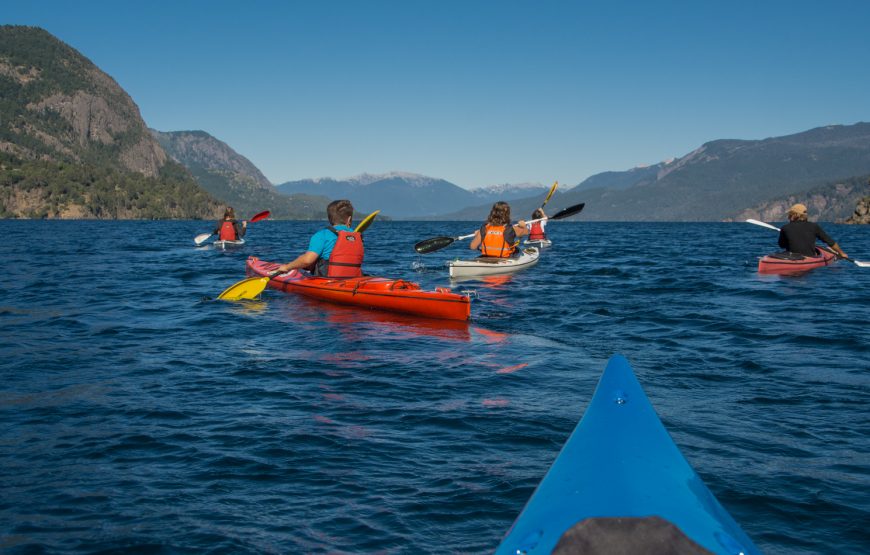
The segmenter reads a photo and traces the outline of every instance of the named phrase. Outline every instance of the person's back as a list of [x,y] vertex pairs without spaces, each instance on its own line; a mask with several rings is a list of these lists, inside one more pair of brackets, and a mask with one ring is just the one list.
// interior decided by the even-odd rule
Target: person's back
[[247,221],[243,221],[241,225],[235,218],[233,207],[227,207],[223,217],[212,234],[217,234],[220,241],[236,241],[245,236]]
[[831,245],[833,242],[821,228],[817,223],[806,221],[792,221],[782,227],[780,237],[779,246],[789,252],[806,256],[818,256],[815,250],[816,240],[819,239]]
[[290,263],[279,266],[278,271],[282,273],[295,269],[309,270],[314,275],[330,277],[357,277],[362,275],[361,268],[364,256],[364,248],[361,234],[354,231],[350,226],[353,215],[353,207],[349,200],[338,200],[330,203],[327,208],[327,214],[330,226],[317,232],[311,237],[307,250]]
[[537,208],[532,214],[532,220],[538,220],[526,225],[528,226],[529,232],[528,241],[543,241],[547,240],[545,229],[547,217],[542,208]]
[[357,277],[362,275],[361,267],[364,255],[362,236],[347,225],[338,224],[319,231],[313,236],[309,244],[309,251],[318,252],[319,256],[312,273],[319,276],[330,277]]
[[801,204],[795,204],[788,211],[789,222],[781,228],[778,243],[780,247],[789,252],[811,257],[818,256],[815,245],[817,239],[826,243],[839,255],[845,258],[846,254],[842,251],[838,245],[817,223],[808,221],[806,205]]
[[504,258],[512,256],[516,251],[517,238],[528,234],[528,230],[522,220],[515,225],[510,224],[510,208],[507,203],[500,201],[494,204],[487,220],[476,233],[470,244],[471,249],[480,249],[482,256]]

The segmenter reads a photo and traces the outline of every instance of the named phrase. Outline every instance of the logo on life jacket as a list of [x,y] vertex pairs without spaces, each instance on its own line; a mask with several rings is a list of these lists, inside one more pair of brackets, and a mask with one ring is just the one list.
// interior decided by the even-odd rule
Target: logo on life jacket
[[233,241],[237,240],[236,232],[233,221],[224,221],[221,225],[219,236],[219,240],[224,241]]
[[336,243],[330,255],[329,259],[326,263],[327,267],[326,274],[327,277],[357,277],[362,276],[361,266],[364,258],[364,247],[361,234],[356,232],[340,231],[331,226],[328,228],[337,235]]

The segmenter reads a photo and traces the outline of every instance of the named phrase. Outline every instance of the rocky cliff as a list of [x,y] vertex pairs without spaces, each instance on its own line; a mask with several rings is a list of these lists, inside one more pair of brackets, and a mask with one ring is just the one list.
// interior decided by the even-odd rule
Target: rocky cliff
[[750,218],[766,221],[786,221],[788,208],[796,203],[802,203],[807,206],[811,219],[816,221],[837,222],[843,222],[852,212],[856,203],[868,192],[867,185],[868,176],[859,176],[825,183],[812,187],[805,191],[776,198],[739,212],[734,218],[729,218],[724,221],[741,221]]
[[115,81],[78,52],[41,28],[0,25],[0,203],[0,215],[7,217],[95,217],[100,218],[213,217],[220,208],[182,167],[172,163],[148,130],[135,103]]
[[[858,201],[853,213],[849,218],[845,220],[845,223],[850,224],[870,224],[870,195],[863,197]],[[870,192],[870,180],[868,180],[865,192]]]

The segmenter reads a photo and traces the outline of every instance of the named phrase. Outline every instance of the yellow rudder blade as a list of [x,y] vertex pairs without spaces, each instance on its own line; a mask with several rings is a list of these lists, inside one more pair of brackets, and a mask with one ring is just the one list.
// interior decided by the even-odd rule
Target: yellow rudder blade
[[222,292],[217,298],[221,300],[228,300],[232,301],[236,300],[253,299],[260,295],[267,285],[270,279],[269,277],[251,277],[234,284]]

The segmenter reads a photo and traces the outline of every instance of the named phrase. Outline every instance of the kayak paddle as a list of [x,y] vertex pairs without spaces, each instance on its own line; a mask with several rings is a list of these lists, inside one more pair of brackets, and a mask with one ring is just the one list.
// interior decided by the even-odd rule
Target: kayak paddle
[[[457,240],[462,240],[474,237],[474,233],[466,235],[453,237],[442,236],[426,239],[417,243],[414,248],[419,254],[427,254],[444,248],[450,245]],[[547,218],[536,219],[527,221],[526,223],[532,223],[546,219],[553,220],[563,219],[575,215],[584,209],[586,203],[582,203],[566,208]],[[555,191],[555,184],[553,189]]]
[[379,214],[380,210],[377,210],[370,214],[360,222],[357,226],[354,231],[360,233],[364,232],[370,225],[374,221],[375,217]]
[[[248,220],[249,223],[253,223],[267,218],[271,215],[269,210],[258,213]],[[199,246],[206,240],[214,234],[212,233],[202,233],[204,234],[197,235],[194,240],[196,245]]]
[[551,187],[547,195],[540,208],[541,209],[543,209],[553,195],[556,190],[558,186],[558,181],[556,181]]
[[[870,262],[857,261],[848,257],[843,257],[834,251],[828,248],[822,246],[818,246],[818,248],[825,250],[828,252],[832,253],[840,259],[846,260],[855,264],[860,267],[870,267]],[[753,219],[747,219],[746,222],[763,227],[765,227],[773,230],[780,231],[780,229],[770,224],[760,221]]]
[[[247,278],[234,284],[222,292],[217,298],[220,300],[248,300],[253,299],[259,295],[266,287],[272,277],[280,274],[280,272],[276,272],[268,276]],[[369,215],[358,224],[354,231],[361,233],[367,229],[380,211],[378,210]]]

